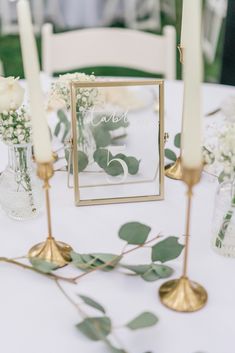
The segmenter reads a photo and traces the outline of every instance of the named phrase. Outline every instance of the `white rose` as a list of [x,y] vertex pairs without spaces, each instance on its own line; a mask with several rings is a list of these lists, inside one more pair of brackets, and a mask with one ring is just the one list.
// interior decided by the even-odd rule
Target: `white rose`
[[9,77],[5,78],[4,77],[0,77],[0,113],[7,112],[11,110],[15,110],[19,108],[22,105],[24,96],[24,89],[22,88],[18,82],[18,80],[13,77]]

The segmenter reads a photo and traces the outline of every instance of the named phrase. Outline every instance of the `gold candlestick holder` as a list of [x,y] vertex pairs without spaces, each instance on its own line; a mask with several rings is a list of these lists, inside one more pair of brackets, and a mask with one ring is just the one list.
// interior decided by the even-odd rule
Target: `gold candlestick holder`
[[51,163],[39,163],[38,165],[37,174],[40,179],[42,179],[44,183],[43,187],[45,191],[46,203],[47,216],[48,234],[47,239],[43,242],[34,246],[29,250],[28,255],[29,258],[38,259],[46,261],[55,264],[59,268],[64,266],[68,264],[71,260],[70,253],[72,249],[68,244],[58,241],[56,241],[52,235],[51,211],[50,204],[50,197],[49,192],[50,186],[49,182],[50,178],[54,175],[53,164]]
[[169,178],[176,180],[182,180],[182,168],[181,157],[178,157],[176,161],[172,164],[166,166],[165,169],[165,176],[167,176]]
[[183,271],[182,276],[178,279],[168,281],[161,286],[159,292],[160,299],[163,305],[175,311],[182,312],[193,312],[198,310],[205,306],[207,299],[207,293],[205,289],[199,284],[190,280],[187,275],[188,260],[190,232],[191,211],[191,207],[193,192],[193,187],[199,182],[201,174],[201,168],[199,169],[183,169],[183,180],[187,185],[188,189],[187,194],[188,199],[186,221],[185,247],[184,256]]

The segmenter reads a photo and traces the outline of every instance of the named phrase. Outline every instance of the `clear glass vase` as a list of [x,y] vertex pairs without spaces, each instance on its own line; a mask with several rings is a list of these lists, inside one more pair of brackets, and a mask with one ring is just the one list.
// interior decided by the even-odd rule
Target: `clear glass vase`
[[3,209],[9,217],[18,220],[25,220],[30,219],[38,215],[42,202],[42,188],[40,180],[37,177],[33,168],[32,157],[32,147],[31,143],[26,145],[8,145],[8,164],[6,168],[2,173],[0,177],[0,202]]
[[84,152],[87,156],[90,164],[93,160],[93,155],[96,149],[96,145],[94,137],[90,127],[89,118],[87,114],[81,113],[77,113],[77,117],[78,135],[78,140],[77,142],[78,146],[78,150]]
[[215,251],[220,254],[224,256],[231,257],[235,257],[235,178],[234,181],[227,181],[222,183],[219,187],[217,192],[216,199],[214,214],[213,225],[213,233],[212,246]]

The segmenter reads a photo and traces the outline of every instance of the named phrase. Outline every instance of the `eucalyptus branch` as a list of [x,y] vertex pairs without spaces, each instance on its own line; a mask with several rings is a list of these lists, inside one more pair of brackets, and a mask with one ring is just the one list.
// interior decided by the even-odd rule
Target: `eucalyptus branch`
[[[89,317],[89,315],[85,313],[83,309],[81,309],[80,305],[71,298],[60,283],[59,282],[58,280],[55,280],[55,282],[58,288],[66,299],[67,299],[72,306],[76,308],[83,320],[86,319],[91,319],[92,321],[92,317]],[[95,324],[95,328],[99,334],[101,338],[100,340],[102,340],[104,344],[106,344],[108,348],[113,348],[109,341],[106,337],[103,337],[103,335],[102,331],[99,326]],[[120,346],[124,347],[123,343],[122,343],[120,338],[118,336],[115,331],[117,328],[112,326],[110,334],[112,334],[113,337]],[[125,352],[127,353],[126,349]]]
[[55,279],[55,282],[57,286],[61,292],[70,303],[77,309],[79,313],[82,317],[83,318],[87,317],[88,315],[82,310],[77,302],[76,302],[69,296],[60,283],[58,279]]
[[155,241],[161,237],[161,236],[159,233],[158,235],[146,242],[138,245],[135,247],[126,251],[125,250],[126,245],[120,255],[118,255],[112,259],[112,260],[101,265],[93,268],[86,272],[73,278],[73,280],[77,282],[79,280],[87,275],[88,275],[99,270],[101,270],[109,266],[112,266],[119,258],[124,256],[135,251],[145,247],[147,245],[154,242]]
[[76,281],[72,278],[65,277],[56,275],[52,273],[46,273],[39,270],[34,267],[30,266],[14,260],[15,259],[4,258],[6,257],[0,257],[0,262],[3,262],[12,264],[22,268],[25,269],[32,271],[44,276],[53,280],[60,280],[75,284],[76,284]]

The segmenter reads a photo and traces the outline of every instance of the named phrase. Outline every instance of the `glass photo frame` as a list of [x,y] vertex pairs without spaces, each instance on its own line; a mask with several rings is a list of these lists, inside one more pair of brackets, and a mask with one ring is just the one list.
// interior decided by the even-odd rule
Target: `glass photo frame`
[[161,200],[164,198],[164,80],[145,80],[119,81],[102,81],[90,82],[72,81],[71,86],[72,136],[72,165],[71,172],[73,176],[75,199],[76,206]]

